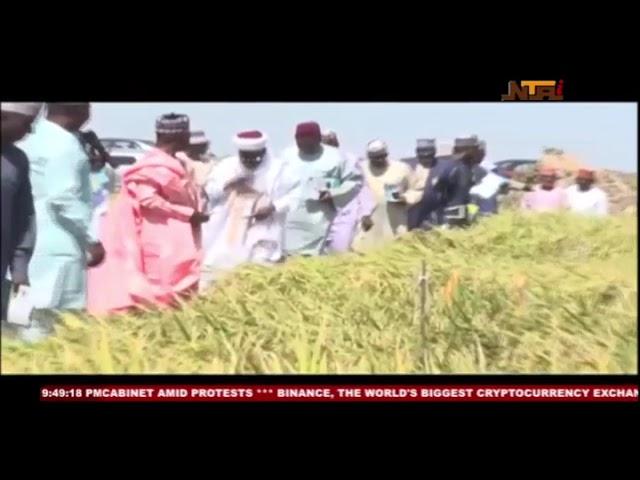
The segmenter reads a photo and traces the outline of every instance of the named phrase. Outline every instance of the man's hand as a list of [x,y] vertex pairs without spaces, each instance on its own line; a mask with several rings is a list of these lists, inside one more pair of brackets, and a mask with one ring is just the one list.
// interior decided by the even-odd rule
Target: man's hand
[[366,232],[370,230],[373,226],[374,225],[372,220],[370,216],[364,216],[361,220],[361,224],[364,231]]
[[89,268],[95,267],[99,265],[104,261],[105,255],[105,251],[103,245],[99,242],[95,242],[97,243],[90,244],[87,249],[87,264]]
[[19,282],[12,280],[12,284],[11,291],[13,295],[17,295],[22,291],[29,288],[29,286],[28,282],[19,281]]
[[268,206],[264,206],[259,208],[254,212],[252,216],[255,220],[260,221],[265,219],[269,217],[275,212],[275,208],[273,204],[270,203]]
[[319,197],[319,201],[326,202],[333,200],[329,191],[325,190],[326,191],[321,191]]
[[210,216],[207,214],[199,212],[194,212],[189,221],[194,227],[200,225],[209,221]]
[[392,196],[397,203],[401,204],[405,204],[407,203],[406,199],[405,194],[403,194],[398,192],[394,192],[393,191]]

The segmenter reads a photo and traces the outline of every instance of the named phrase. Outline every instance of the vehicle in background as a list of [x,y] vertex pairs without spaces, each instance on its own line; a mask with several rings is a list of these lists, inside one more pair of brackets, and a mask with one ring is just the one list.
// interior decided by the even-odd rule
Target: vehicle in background
[[101,138],[100,141],[111,158],[111,165],[117,174],[118,178],[121,178],[124,171],[138,161],[150,150],[155,147],[153,142],[138,139],[116,138]]
[[154,143],[150,141],[136,139],[114,138],[102,138],[100,141],[107,151],[118,150],[141,151],[147,151],[154,147]]
[[514,173],[516,169],[525,168],[535,169],[535,167],[538,162],[537,160],[529,159],[508,159],[494,162],[494,167],[493,172],[499,175],[509,179],[513,178]]
[[111,159],[111,165],[115,170],[120,171],[121,169],[125,169],[133,165],[145,155],[146,151],[137,149],[125,149],[119,148],[117,149],[113,149],[109,151],[109,155]]

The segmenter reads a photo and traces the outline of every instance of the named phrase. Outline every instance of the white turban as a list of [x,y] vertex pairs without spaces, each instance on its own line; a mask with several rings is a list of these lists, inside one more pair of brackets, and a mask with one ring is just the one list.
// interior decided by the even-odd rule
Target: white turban
[[1,102],[1,110],[4,112],[11,112],[20,114],[31,117],[36,117],[38,114],[42,106],[42,103],[9,103]]
[[367,146],[367,153],[371,154],[388,153],[388,149],[387,145],[384,141],[380,140],[372,140]]

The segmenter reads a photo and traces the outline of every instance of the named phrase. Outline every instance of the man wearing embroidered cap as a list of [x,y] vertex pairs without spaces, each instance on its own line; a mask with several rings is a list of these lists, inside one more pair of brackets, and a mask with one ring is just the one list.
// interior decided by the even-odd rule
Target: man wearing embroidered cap
[[91,278],[89,312],[98,315],[140,308],[175,306],[177,301],[196,292],[200,277],[201,257],[201,225],[210,219],[204,212],[199,188],[195,183],[185,163],[174,155],[188,147],[190,135],[189,119],[186,115],[168,114],[160,117],[156,123],[156,146],[123,174],[122,187],[106,216],[101,234],[107,251],[107,261]]
[[608,213],[608,201],[607,194],[601,189],[594,186],[595,178],[595,174],[593,170],[585,169],[580,169],[576,176],[576,184],[569,187],[566,190],[567,201],[570,211],[581,214],[597,216],[606,216]]
[[422,228],[431,226],[443,226],[448,227],[463,226],[468,223],[468,218],[467,206],[470,201],[470,190],[472,186],[472,173],[471,168],[478,160],[478,139],[474,136],[462,136],[455,139],[452,155],[436,157],[430,170],[425,187],[425,192],[422,200],[417,208],[418,214],[413,217],[411,228]]
[[262,132],[256,130],[238,133],[233,139],[238,155],[222,159],[206,182],[205,187],[211,220],[204,230],[204,263],[201,289],[206,288],[224,272],[246,262],[257,262],[267,264],[279,262],[283,256],[284,225],[287,213],[293,200],[295,181],[289,178],[285,165],[278,159],[272,157],[267,148],[267,136]]
[[187,163],[190,169],[193,173],[194,179],[199,186],[203,186],[207,179],[215,163],[215,158],[209,154],[209,142],[203,131],[192,131],[188,148],[183,152],[179,152],[176,156]]
[[567,206],[566,193],[563,188],[557,185],[558,176],[556,170],[550,167],[544,166],[539,170],[539,185],[535,187],[533,191],[525,193],[521,201],[521,209],[526,211],[541,212],[549,212],[562,210]]
[[2,320],[6,320],[6,310],[10,294],[10,284],[5,278],[8,269],[10,270],[14,293],[29,284],[28,267],[35,245],[36,236],[35,213],[31,185],[29,175],[30,171],[28,157],[14,144],[31,132],[31,126],[41,107],[41,103],[2,103],[2,151],[0,172],[2,177],[1,220],[1,232],[2,238],[0,272],[0,280],[2,284]]
[[327,252],[329,231],[338,211],[350,202],[357,193],[357,186],[361,176],[355,167],[334,147],[322,144],[322,137],[319,124],[315,122],[307,122],[298,125],[296,129],[296,145],[285,150],[281,157],[292,177],[298,180],[298,186],[294,204],[287,215],[285,234],[285,248],[288,255],[320,255]]
[[353,249],[361,252],[379,245],[408,232],[408,213],[410,206],[418,201],[420,197],[420,185],[411,169],[406,163],[398,161],[390,161],[386,143],[380,140],[376,140],[369,143],[367,149],[368,163],[363,167],[365,183],[372,193],[373,203],[361,221],[353,243]]
[[418,187],[412,191],[410,198],[412,206],[409,210],[409,225],[416,223],[416,219],[420,211],[420,203],[424,195],[424,190],[430,170],[435,163],[436,155],[436,143],[435,139],[418,139],[416,146],[416,157],[404,161],[413,167],[415,181]]
[[416,157],[405,158],[401,160],[409,165],[414,170],[420,165],[427,169],[431,167],[436,154],[436,139],[418,139],[416,142]]

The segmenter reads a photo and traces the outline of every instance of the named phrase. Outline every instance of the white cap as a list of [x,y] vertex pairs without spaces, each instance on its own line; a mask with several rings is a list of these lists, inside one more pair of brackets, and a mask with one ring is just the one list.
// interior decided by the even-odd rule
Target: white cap
[[234,138],[233,141],[237,149],[241,151],[259,151],[266,148],[268,138],[267,135],[259,131],[256,130],[252,131],[239,132]]
[[42,107],[42,103],[9,103],[1,102],[1,110],[4,112],[11,112],[20,114],[31,117],[36,117],[41,109]]
[[388,153],[388,149],[387,144],[383,141],[378,139],[372,141],[368,143],[367,148],[367,153],[371,154],[384,153]]

